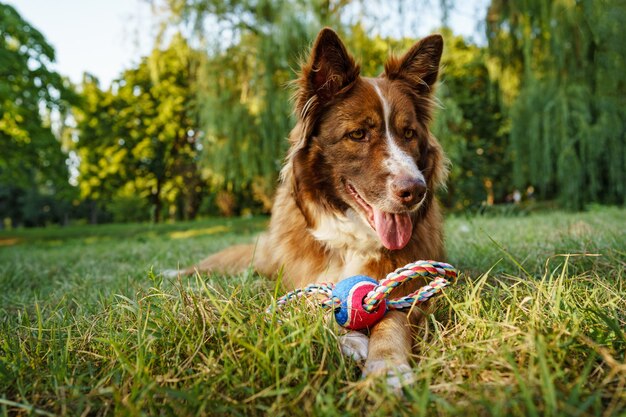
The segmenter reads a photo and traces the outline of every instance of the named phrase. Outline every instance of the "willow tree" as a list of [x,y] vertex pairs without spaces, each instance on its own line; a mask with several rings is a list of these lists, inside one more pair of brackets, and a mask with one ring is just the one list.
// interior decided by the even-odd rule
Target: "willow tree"
[[339,11],[348,1],[320,2],[304,2],[289,0],[246,0],[227,2],[212,0],[181,1],[167,0],[171,25],[178,26],[188,24],[192,27],[193,41],[203,46],[207,53],[198,76],[201,127],[203,135],[204,173],[210,178],[214,191],[224,191],[240,199],[239,207],[250,205],[251,200],[255,200],[257,207],[268,210],[271,204],[271,195],[287,144],[286,138],[292,125],[289,81],[296,77],[294,72],[305,49],[321,25],[338,23]]
[[509,88],[505,98],[510,103],[511,139],[514,155],[514,173],[519,186],[533,185],[546,198],[559,198],[567,207],[582,208],[586,202],[595,202],[623,204],[626,200],[626,74],[626,44],[620,41],[626,21],[626,4],[620,0],[559,0],[548,2],[541,0],[526,0],[518,2],[493,0],[488,11],[487,29],[495,72],[503,86]]

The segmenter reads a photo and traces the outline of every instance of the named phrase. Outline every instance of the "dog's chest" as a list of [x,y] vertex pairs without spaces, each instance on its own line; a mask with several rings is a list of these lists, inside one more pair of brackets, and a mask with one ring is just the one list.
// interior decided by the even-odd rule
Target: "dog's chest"
[[345,252],[340,256],[329,258],[326,267],[318,276],[316,282],[331,282],[336,283],[346,278],[357,275],[369,275],[367,266],[373,261],[377,260],[377,257],[364,255],[364,254],[352,252]]
[[353,210],[348,210],[345,215],[326,214],[319,216],[316,228],[309,230],[313,237],[326,247],[328,255],[325,270],[318,276],[318,281],[335,282],[347,277],[367,273],[366,266],[371,262],[380,258],[380,251],[381,245],[374,231],[359,218]]
[[354,210],[350,209],[344,213],[330,214],[326,213],[320,214],[317,218],[316,227],[308,230],[315,239],[323,244],[329,249],[351,251],[366,254],[377,252],[382,246],[373,230],[359,218]]

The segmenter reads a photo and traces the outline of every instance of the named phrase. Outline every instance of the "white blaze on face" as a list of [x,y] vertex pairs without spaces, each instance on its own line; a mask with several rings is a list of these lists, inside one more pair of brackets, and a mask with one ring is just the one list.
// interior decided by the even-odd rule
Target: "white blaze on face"
[[392,134],[390,127],[391,110],[388,101],[384,96],[378,84],[377,80],[370,80],[382,103],[385,126],[385,130],[386,140],[389,152],[389,156],[384,163],[392,175],[390,181],[395,177],[403,175],[409,176],[425,182],[425,178],[412,157],[400,148]]

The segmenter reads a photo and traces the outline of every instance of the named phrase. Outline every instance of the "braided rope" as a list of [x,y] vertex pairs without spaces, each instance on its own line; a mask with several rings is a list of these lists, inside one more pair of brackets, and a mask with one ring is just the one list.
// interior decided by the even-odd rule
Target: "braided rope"
[[419,290],[408,295],[397,299],[387,300],[387,307],[390,309],[402,309],[411,307],[416,302],[423,302],[440,292],[444,288],[450,284],[450,282],[444,278],[439,277],[427,285],[419,289]]
[[[292,299],[315,294],[325,295],[327,297],[319,301],[324,308],[337,308],[334,306],[340,305],[340,301],[335,297],[333,297],[332,293],[335,287],[333,283],[320,283],[316,284],[314,283],[306,286],[306,287],[297,289],[285,294],[277,300],[275,305],[277,309],[284,307]],[[269,305],[266,310],[266,314],[271,314],[273,310],[273,305]]]
[[397,269],[393,272],[388,274],[386,278],[365,297],[363,301],[364,309],[369,312],[376,310],[382,300],[387,298],[394,288],[403,283],[418,277],[429,278],[435,278],[432,282],[407,296],[392,300],[388,300],[387,304],[389,308],[396,309],[405,308],[410,306],[416,301],[421,302],[426,300],[439,292],[451,282],[447,279],[454,280],[457,275],[456,269],[447,263],[431,261],[418,261]]
[[[457,272],[454,267],[447,263],[432,261],[418,261],[397,269],[386,276],[363,300],[363,309],[369,312],[375,311],[383,300],[387,299],[387,309],[402,309],[410,307],[416,302],[423,302],[440,292],[457,277]],[[277,309],[283,308],[291,299],[312,295],[325,295],[320,301],[320,305],[326,309],[335,310],[341,308],[341,300],[332,294],[336,286],[332,283],[313,283],[285,294],[276,301],[275,305]],[[428,278],[434,278],[429,284],[406,296],[391,300],[387,298],[396,287],[417,277]],[[265,313],[272,314],[274,305],[269,305]]]

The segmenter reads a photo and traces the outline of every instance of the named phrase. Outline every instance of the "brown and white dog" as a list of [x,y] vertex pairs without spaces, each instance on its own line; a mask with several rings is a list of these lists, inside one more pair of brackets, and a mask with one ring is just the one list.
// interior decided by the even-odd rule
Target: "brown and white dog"
[[[360,77],[359,68],[335,32],[324,28],[317,37],[308,60],[302,67],[295,99],[297,122],[289,137],[291,146],[281,175],[268,232],[260,237],[256,245],[235,246],[213,255],[181,273],[205,272],[240,273],[251,266],[261,274],[272,276],[282,269],[284,285],[289,289],[320,281],[336,282],[348,276],[363,274],[380,279],[396,268],[420,259],[444,260],[442,217],[434,191],[443,184],[447,173],[447,161],[438,142],[429,132],[433,101],[433,88],[436,82],[443,43],[442,36],[433,35],[420,40],[402,58],[392,57],[386,62],[384,73],[376,78]],[[398,375],[410,377],[409,358],[412,346],[412,329],[423,314],[415,309],[409,318],[405,312],[390,312],[371,331],[368,338],[365,334],[352,332],[342,337],[342,351],[358,359],[365,359],[364,374],[386,372],[392,385],[399,383]],[[425,283],[417,282],[400,288],[395,295],[407,294]]]

